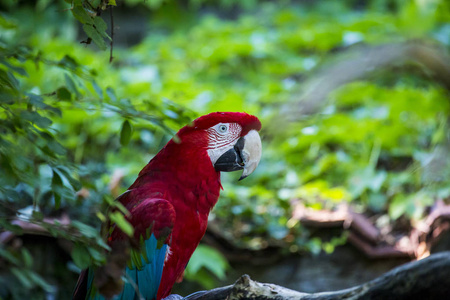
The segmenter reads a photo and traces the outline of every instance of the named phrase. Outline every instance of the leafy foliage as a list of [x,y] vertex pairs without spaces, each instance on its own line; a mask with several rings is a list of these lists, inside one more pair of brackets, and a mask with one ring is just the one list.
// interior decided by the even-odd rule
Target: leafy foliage
[[190,260],[189,266],[186,270],[185,274],[185,278],[188,280],[195,281],[199,283],[209,290],[215,287],[215,278],[211,276],[211,273],[218,278],[223,280],[225,277],[225,271],[229,268],[228,264],[226,260],[218,251],[213,248],[203,245],[199,245]]
[[[326,242],[313,237],[292,218],[293,199],[299,199],[314,209],[334,209],[339,203],[349,202],[358,210],[380,215],[387,214],[393,223],[396,219],[417,220],[437,198],[446,199],[450,196],[448,117],[450,110],[448,91],[416,65],[380,70],[363,79],[347,84],[330,94],[320,114],[301,117],[283,128],[279,107],[304,89],[304,81],[337,60],[337,53],[363,45],[369,46],[417,39],[449,49],[449,8],[447,1],[370,1],[361,8],[354,2],[333,1],[302,5],[261,1],[188,1],[188,8],[175,1],[124,1],[126,5],[150,15],[150,34],[130,48],[115,47],[115,59],[111,65],[106,50],[112,36],[104,13],[116,1],[39,1],[33,8],[12,1],[3,4],[6,12],[0,15],[0,226],[17,234],[22,234],[18,220],[38,224],[53,236],[70,241],[71,263],[68,267],[74,275],[90,263],[101,264],[108,248],[99,233],[99,224],[110,218],[131,235],[132,229],[122,216],[125,211],[107,214],[105,208],[115,204],[113,198],[131,184],[139,170],[167,141],[176,130],[197,116],[212,111],[246,111],[262,118],[264,147],[262,163],[253,175],[237,185],[237,174],[224,174],[222,197],[210,218],[222,226],[225,237],[240,247],[260,249],[274,243],[290,251],[329,252],[345,241],[345,235]],[[13,281],[26,288],[52,293],[51,281],[57,276],[38,269],[33,249],[5,244],[0,248],[0,259],[11,271],[0,278],[2,283]],[[214,250],[201,246],[189,265],[186,276],[209,287],[214,285],[209,272],[222,279],[228,264]],[[117,191],[110,187],[112,174],[118,170],[125,175]],[[15,298],[24,298],[27,291],[11,288]],[[61,224],[61,216],[67,216],[73,221]],[[270,133],[280,125],[277,136]],[[68,297],[71,287],[61,293]],[[84,31],[77,36],[77,25]],[[97,45],[77,44],[81,41]]]

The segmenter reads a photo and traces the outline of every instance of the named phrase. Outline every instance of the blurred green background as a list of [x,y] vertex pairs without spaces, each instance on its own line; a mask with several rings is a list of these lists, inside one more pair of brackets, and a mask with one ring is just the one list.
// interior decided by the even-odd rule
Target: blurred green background
[[[2,0],[0,5],[0,220],[2,243],[0,249],[0,299],[69,299],[80,270],[92,263],[102,264],[106,247],[98,232],[107,206],[134,181],[138,172],[180,128],[196,117],[214,111],[245,111],[258,116],[262,120],[263,157],[257,171],[243,182],[236,182],[240,174],[224,174],[221,198],[211,215],[211,222],[220,227],[224,238],[237,249],[263,250],[276,245],[280,254],[332,252],[335,247],[346,242],[344,234],[327,241],[315,238],[292,215],[296,199],[314,210],[333,209],[348,202],[354,210],[385,220],[382,227],[399,223],[410,224],[422,219],[436,200],[448,201],[450,194],[450,173],[449,96],[450,2],[443,0],[302,1],[224,0],[156,0],[26,1]],[[197,281],[203,288],[215,288],[230,267],[223,255],[212,247],[202,245],[191,260],[186,273],[186,281]],[[56,240],[61,250],[56,255],[48,246]],[[128,226],[119,216],[115,216],[122,227]],[[112,63],[110,59],[111,39],[113,43]],[[13,238],[28,234],[27,240]]]

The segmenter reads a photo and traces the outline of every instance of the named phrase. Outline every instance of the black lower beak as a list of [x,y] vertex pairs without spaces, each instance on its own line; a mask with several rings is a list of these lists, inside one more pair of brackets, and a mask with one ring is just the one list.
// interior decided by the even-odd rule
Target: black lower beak
[[218,171],[229,172],[243,169],[245,165],[241,155],[241,152],[244,147],[245,142],[244,138],[241,137],[234,146],[234,147],[223,154],[219,157],[214,165],[215,170]]

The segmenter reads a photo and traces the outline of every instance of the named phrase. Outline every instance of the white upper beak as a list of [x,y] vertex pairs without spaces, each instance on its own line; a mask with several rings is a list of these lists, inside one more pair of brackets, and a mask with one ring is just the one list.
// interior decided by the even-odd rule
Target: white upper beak
[[248,134],[243,137],[245,141],[244,146],[241,152],[241,156],[243,161],[244,167],[242,175],[239,180],[241,180],[248,176],[255,170],[259,163],[261,158],[262,152],[262,148],[260,136],[256,130],[250,130]]

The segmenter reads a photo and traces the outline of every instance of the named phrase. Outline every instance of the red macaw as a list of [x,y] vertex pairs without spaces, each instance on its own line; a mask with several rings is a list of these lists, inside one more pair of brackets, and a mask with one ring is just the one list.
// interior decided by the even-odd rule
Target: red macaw
[[[136,289],[139,289],[140,296],[146,299],[163,299],[169,295],[175,282],[183,276],[184,270],[190,258],[206,231],[209,212],[217,202],[221,188],[220,173],[244,169],[240,179],[245,178],[255,170],[261,157],[261,142],[258,132],[261,128],[261,124],[257,117],[245,113],[231,112],[215,112],[201,117],[179,130],[176,135],[141,171],[135,182],[117,199],[130,211],[127,219],[134,227],[134,242],[139,246],[131,249],[131,257],[124,272],[126,278],[135,282],[125,283],[121,292],[112,299],[134,300],[138,299]],[[98,292],[93,282],[94,272],[91,268],[81,275],[73,299],[104,299]],[[108,243],[127,238],[125,234],[113,224],[109,231]]]

